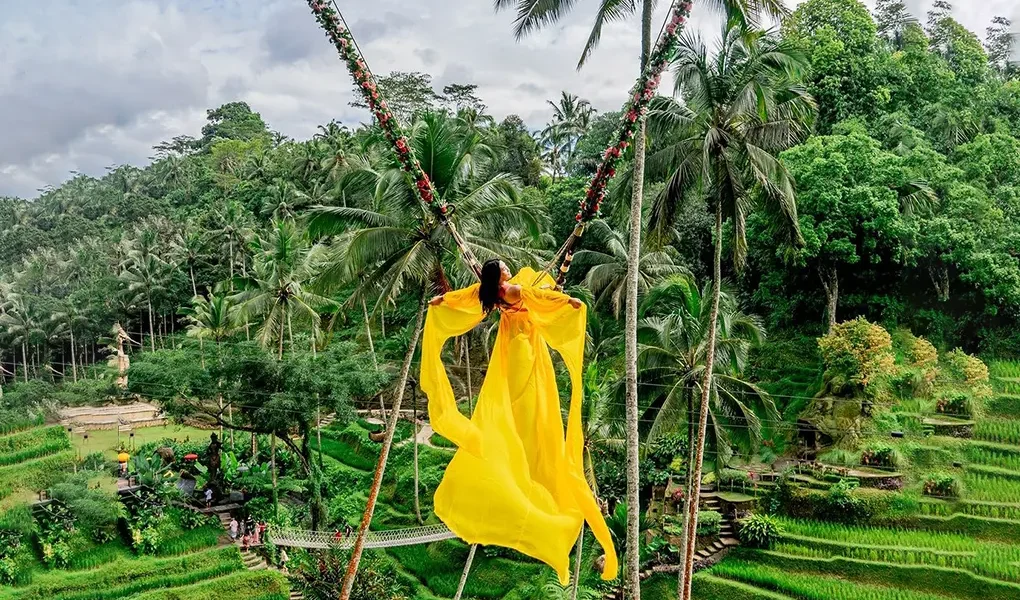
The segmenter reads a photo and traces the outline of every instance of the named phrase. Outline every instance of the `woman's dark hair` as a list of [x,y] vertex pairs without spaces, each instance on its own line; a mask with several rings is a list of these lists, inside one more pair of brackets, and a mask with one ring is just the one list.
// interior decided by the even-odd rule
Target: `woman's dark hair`
[[491,313],[501,301],[500,294],[500,282],[502,275],[501,261],[498,259],[491,259],[484,263],[481,270],[479,294],[479,299],[486,314]]

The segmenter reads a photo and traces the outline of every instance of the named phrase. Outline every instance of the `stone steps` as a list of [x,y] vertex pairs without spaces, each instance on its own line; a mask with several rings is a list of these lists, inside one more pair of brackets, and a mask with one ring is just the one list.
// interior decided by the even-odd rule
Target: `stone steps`
[[248,570],[255,571],[265,570],[270,568],[262,557],[250,551],[242,550],[241,553],[242,561]]

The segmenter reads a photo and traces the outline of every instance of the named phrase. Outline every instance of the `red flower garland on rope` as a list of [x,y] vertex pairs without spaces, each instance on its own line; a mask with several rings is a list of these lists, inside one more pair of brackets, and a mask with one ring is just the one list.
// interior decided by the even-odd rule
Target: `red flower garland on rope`
[[689,0],[674,2],[671,19],[651,55],[642,76],[636,84],[624,109],[623,123],[615,144],[606,150],[587,191],[585,198],[580,201],[579,210],[575,218],[578,223],[586,223],[599,216],[601,203],[605,196],[608,183],[616,173],[615,168],[623,153],[629,146],[636,133],[638,125],[647,112],[648,106],[657,91],[662,75],[678,45],[680,31],[689,17],[692,5]]
[[342,24],[338,14],[330,5],[321,0],[307,0],[320,25],[324,30],[346,64],[373,115],[374,115],[386,138],[390,142],[403,170],[411,175],[415,183],[414,187],[421,201],[440,219],[444,219],[448,212],[447,205],[439,197],[432,183],[414,156],[408,140],[401,131],[397,120],[381,97],[374,77],[358,51],[352,35]]

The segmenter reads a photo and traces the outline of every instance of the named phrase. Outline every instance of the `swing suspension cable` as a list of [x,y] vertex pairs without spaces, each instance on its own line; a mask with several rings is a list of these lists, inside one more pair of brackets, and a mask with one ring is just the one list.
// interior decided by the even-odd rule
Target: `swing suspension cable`
[[427,211],[448,230],[462,257],[476,277],[480,277],[481,267],[477,259],[456,227],[451,218],[455,210],[454,206],[446,202],[438,193],[433,183],[422,168],[415,155],[409,139],[402,131],[399,123],[379,91],[377,81],[339,9],[333,0],[328,4],[323,0],[308,0],[309,5],[320,24],[346,64],[370,111],[379,125],[397,157],[403,170],[411,177],[415,194]]
[[[601,215],[601,204],[607,192],[608,184],[616,174],[616,168],[646,116],[651,99],[655,96],[662,74],[678,47],[680,33],[691,12],[691,0],[674,0],[662,28],[658,39],[624,107],[621,125],[613,144],[607,148],[582,200],[575,218],[577,224],[545,270],[551,272],[558,262],[557,287],[562,287],[572,262],[574,249],[583,235],[588,224]],[[415,156],[409,140],[401,131],[400,125],[378,89],[377,81],[335,0],[307,0],[317,20],[347,65],[368,106],[405,171],[414,181],[414,192],[425,208],[448,230],[462,257],[476,277],[480,277],[482,267],[451,219],[456,207],[442,199]]]

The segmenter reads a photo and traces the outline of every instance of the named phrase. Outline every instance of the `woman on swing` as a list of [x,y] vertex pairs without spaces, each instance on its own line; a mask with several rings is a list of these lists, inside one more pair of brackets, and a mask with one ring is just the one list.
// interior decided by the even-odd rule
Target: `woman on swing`
[[[552,565],[564,586],[569,582],[569,555],[586,521],[607,556],[602,578],[615,579],[618,567],[611,536],[582,470],[581,377],[585,339],[586,307],[578,300],[555,290],[555,281],[547,274],[524,268],[514,278],[505,264],[496,259],[484,263],[479,283],[432,299],[423,335],[420,387],[428,394],[431,424],[436,431],[459,446],[434,497],[434,511],[457,536],[471,544],[498,545],[515,549]],[[500,313],[499,330],[474,413],[468,417],[461,414],[440,356],[446,340],[469,332],[494,310]],[[570,373],[571,399],[565,432],[550,349],[557,350]]]
[[[486,314],[490,314],[495,309],[512,310],[521,303],[521,285],[508,283],[512,276],[510,269],[504,262],[498,259],[492,259],[483,264],[478,292],[479,299]],[[568,303],[575,309],[581,308],[582,302],[576,298],[568,297]],[[430,306],[437,306],[443,302],[444,294],[433,298],[430,302]]]

